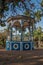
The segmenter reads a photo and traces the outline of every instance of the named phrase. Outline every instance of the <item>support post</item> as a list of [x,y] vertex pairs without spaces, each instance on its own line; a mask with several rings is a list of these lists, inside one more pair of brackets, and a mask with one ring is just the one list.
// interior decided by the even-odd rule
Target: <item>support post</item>
[[10,41],[12,41],[12,27],[9,29],[11,30],[10,33]]

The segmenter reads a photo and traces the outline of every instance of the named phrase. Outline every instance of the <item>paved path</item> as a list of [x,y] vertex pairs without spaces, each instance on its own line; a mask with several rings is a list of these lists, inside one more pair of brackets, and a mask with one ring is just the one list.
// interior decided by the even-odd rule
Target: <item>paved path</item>
[[7,51],[3,49],[4,50],[0,50],[0,65],[43,65],[43,49],[39,49],[30,51],[31,50],[25,51]]

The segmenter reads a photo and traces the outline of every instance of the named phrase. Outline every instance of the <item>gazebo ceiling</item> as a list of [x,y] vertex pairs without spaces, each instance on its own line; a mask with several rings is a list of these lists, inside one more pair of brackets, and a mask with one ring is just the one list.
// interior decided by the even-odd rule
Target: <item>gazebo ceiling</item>
[[21,25],[19,21],[17,21],[13,23],[12,27],[21,27]]
[[30,23],[28,22],[24,22],[23,27],[26,28],[24,27],[29,27],[30,25]]
[[[20,27],[21,29],[21,25],[19,21],[17,21],[13,23],[12,27]],[[30,26],[30,23],[25,21],[26,22],[24,22],[22,27],[25,28]]]

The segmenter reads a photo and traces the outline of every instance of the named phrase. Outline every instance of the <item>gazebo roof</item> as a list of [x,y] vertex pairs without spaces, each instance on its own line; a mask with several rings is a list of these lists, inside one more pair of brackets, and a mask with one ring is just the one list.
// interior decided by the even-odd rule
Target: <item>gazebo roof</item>
[[28,16],[20,15],[16,15],[18,16],[12,16],[7,19],[7,22],[10,22],[12,20],[21,20],[19,19],[24,20],[28,20],[32,19]]
[[[19,15],[17,16],[13,16],[8,18],[7,21],[7,22],[11,22],[11,21],[15,23],[13,23],[12,27],[19,27],[20,29],[21,25],[19,21],[20,19],[23,20],[24,20],[23,26],[21,27],[25,28],[31,26],[34,21],[34,18],[28,17],[30,16]],[[14,22],[14,20],[18,20],[16,21]],[[21,22],[22,22],[22,21],[21,20]]]

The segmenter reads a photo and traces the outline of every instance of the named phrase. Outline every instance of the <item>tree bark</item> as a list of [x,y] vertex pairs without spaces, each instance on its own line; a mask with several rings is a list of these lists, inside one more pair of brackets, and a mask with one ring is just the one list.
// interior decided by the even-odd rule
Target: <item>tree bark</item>
[[40,47],[40,42],[41,44],[40,38],[39,36],[38,45],[39,49]]

